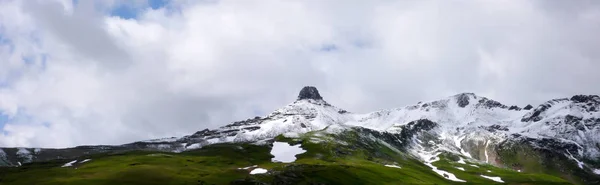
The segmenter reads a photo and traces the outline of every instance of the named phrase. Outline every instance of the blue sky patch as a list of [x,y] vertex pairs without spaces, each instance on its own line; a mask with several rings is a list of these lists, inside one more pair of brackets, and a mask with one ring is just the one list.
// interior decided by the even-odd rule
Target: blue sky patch
[[9,119],[8,115],[4,114],[1,110],[0,113],[0,128],[1,130],[4,126],[9,120]]
[[169,2],[169,0],[148,0],[148,2],[149,6],[153,9],[159,9],[166,6]]
[[110,13],[111,16],[116,16],[120,17],[124,19],[137,19],[140,13],[148,8],[157,9],[163,8],[169,4],[169,0],[148,0],[147,2],[147,6],[136,6],[135,4],[131,3],[127,3],[125,2],[121,3],[111,10]]
[[[3,36],[0,31],[0,41],[0,46],[6,45],[9,46],[9,53],[13,53],[15,49],[15,47],[10,39],[7,38]],[[1,31],[1,29],[3,27],[0,27],[0,30]]]
[[35,64],[35,57],[33,56],[22,56],[22,58],[21,56],[22,60],[25,64],[30,65]]
[[136,19],[140,10],[137,8],[133,6],[124,4],[121,4],[112,10],[110,13],[112,16],[116,16],[120,17],[124,19]]

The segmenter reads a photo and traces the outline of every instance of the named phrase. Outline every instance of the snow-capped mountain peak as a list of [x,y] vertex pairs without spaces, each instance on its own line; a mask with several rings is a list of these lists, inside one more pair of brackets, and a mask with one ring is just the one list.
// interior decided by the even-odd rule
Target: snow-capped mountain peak
[[281,134],[290,133],[298,134],[299,133],[304,133],[315,130],[320,130],[335,124],[342,124],[352,119],[352,115],[345,110],[336,107],[326,102],[315,87],[307,86],[300,90],[297,100],[281,108],[276,110],[264,117],[257,117],[250,119],[233,123],[214,130],[204,130],[182,138],[182,142],[191,143],[199,143],[191,147],[193,148],[209,144],[227,142],[253,142],[273,138]]

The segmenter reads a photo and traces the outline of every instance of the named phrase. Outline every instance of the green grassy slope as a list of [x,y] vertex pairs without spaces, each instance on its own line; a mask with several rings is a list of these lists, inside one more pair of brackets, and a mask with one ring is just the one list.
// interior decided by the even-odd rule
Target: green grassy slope
[[[491,184],[496,183],[479,175],[499,176],[508,184],[568,184],[568,182],[558,177],[541,174],[523,173],[491,166],[478,164],[478,168],[458,163],[442,155],[441,160],[434,163],[437,168],[453,173],[460,179],[466,180],[468,183],[460,183],[449,181],[433,172],[430,168],[406,153],[397,150],[387,144],[355,131],[347,131],[338,135],[333,135],[320,132],[312,132],[295,139],[279,136],[276,140],[293,144],[301,144],[307,152],[297,156],[298,160],[293,163],[271,163],[270,146],[266,145],[238,144],[220,144],[208,146],[198,150],[179,153],[135,152],[86,156],[79,159],[92,158],[89,162],[68,167],[60,168],[70,160],[59,160],[48,162],[27,164],[21,167],[0,168],[0,184],[165,184]],[[265,174],[249,175],[250,169],[238,169],[253,165],[270,170]],[[400,169],[383,166],[387,163],[403,167]],[[466,171],[459,170],[455,167],[464,167]]]

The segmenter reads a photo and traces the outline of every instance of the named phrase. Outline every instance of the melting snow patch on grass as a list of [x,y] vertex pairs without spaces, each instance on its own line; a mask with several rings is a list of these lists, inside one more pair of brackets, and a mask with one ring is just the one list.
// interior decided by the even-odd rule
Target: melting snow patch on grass
[[595,169],[592,171],[596,174],[600,175],[600,169]]
[[77,160],[75,160],[70,162],[69,162],[65,164],[62,166],[60,167],[71,167],[73,164],[77,162]]
[[504,181],[502,181],[500,177],[493,177],[482,175],[480,175],[480,176],[494,181],[504,183]]
[[85,160],[78,162],[80,163],[84,163],[90,161],[92,159],[83,159]]
[[454,167],[462,171],[465,171],[465,169],[461,167]]
[[459,161],[456,161],[461,164],[466,164],[466,163],[463,158],[459,158]]
[[255,168],[257,169],[253,169],[250,173],[251,174],[262,174],[267,173],[267,170],[262,168]]
[[241,169],[245,170],[251,168],[255,168],[258,166],[256,165],[252,165],[254,166],[250,166],[242,168],[237,168],[239,169]]
[[470,166],[478,168],[480,168],[476,165],[471,164]]
[[396,165],[383,165],[387,167],[397,168],[401,169],[401,167]]
[[417,153],[425,162],[424,164],[428,166],[435,172],[445,178],[452,181],[461,182],[466,182],[466,181],[459,179],[453,174],[446,171],[440,170],[436,167],[431,164],[432,163],[439,160],[439,157],[436,157],[440,154],[439,153],[429,154],[423,151],[418,151]]
[[296,159],[295,155],[301,154],[307,151],[300,148],[301,144],[291,146],[287,143],[283,142],[273,142],[273,147],[270,153],[275,157],[272,160],[272,162],[278,162],[287,163],[294,162]]

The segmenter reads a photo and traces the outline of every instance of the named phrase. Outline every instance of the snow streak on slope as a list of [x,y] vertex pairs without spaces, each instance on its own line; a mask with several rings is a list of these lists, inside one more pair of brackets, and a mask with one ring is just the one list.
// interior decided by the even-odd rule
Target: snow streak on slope
[[500,177],[489,177],[491,176],[479,175],[482,177],[492,180],[497,182],[504,183],[504,181],[502,181]]
[[393,168],[397,168],[401,169],[401,167],[396,165],[384,165],[384,166]]
[[424,164],[428,166],[435,172],[446,179],[458,182],[466,182],[466,181],[459,179],[453,174],[449,172],[441,170],[431,164],[432,163],[439,160],[439,159],[438,155],[441,153],[431,153],[423,151],[418,151],[417,154],[421,159],[425,161],[425,163]]
[[77,160],[73,160],[73,161],[67,163],[60,167],[69,167],[73,166],[73,164],[77,162]]

